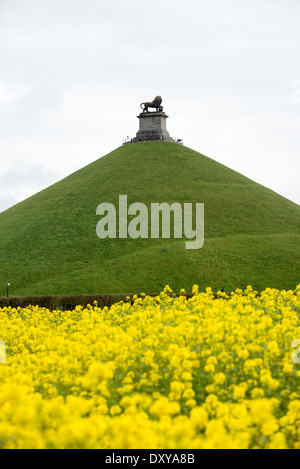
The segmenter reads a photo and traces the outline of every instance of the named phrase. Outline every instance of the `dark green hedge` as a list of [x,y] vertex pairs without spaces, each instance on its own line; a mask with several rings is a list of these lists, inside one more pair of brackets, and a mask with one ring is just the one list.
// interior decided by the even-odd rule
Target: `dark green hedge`
[[[58,309],[63,310],[72,310],[79,305],[85,307],[89,304],[93,305],[94,301],[98,301],[98,306],[102,308],[105,306],[110,307],[111,305],[121,301],[125,301],[128,296],[132,299],[134,294],[91,294],[87,295],[62,295],[28,296],[20,297],[0,298],[0,308],[10,306],[15,308],[20,307],[25,307],[30,305],[44,307],[50,310]],[[159,293],[150,293],[149,296],[157,296]],[[188,293],[184,296],[190,297],[193,295]],[[138,298],[142,296],[137,293]]]

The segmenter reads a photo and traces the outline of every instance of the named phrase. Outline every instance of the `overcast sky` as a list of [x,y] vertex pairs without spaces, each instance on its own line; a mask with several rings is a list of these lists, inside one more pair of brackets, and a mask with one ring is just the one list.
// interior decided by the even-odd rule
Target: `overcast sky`
[[0,211],[35,193],[120,146],[127,135],[133,138],[138,130],[138,115],[140,102],[151,100],[158,94],[162,96],[164,109],[169,116],[167,128],[172,137],[183,138],[184,144],[236,170],[299,204],[300,198],[300,0],[154,0],[150,2],[136,0],[0,0]]

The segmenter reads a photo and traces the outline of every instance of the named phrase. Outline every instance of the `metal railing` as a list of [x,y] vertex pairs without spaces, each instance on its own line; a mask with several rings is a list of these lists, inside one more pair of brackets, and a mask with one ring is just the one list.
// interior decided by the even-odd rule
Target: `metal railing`
[[159,139],[154,137],[147,137],[143,139],[134,138],[126,137],[127,138],[122,141],[122,145],[125,145],[131,143],[140,143],[144,142],[161,141],[173,142],[178,144],[183,145],[183,139],[181,139],[170,137],[170,140],[167,140],[163,138],[163,137]]

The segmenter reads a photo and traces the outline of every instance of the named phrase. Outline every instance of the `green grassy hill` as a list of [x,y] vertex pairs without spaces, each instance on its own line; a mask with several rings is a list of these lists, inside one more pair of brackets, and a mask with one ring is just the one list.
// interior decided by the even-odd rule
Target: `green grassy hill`
[[[4,295],[6,283],[11,282],[11,295],[134,292],[142,291],[147,292],[158,291],[168,283],[177,292],[181,287],[189,291],[196,282],[202,288],[210,286],[215,290],[223,287],[227,291],[250,284],[259,290],[268,286],[292,290],[300,280],[300,206],[284,198],[238,173],[186,147],[171,143],[154,142],[127,145],[119,148],[43,191],[0,214],[0,295]],[[118,194],[128,194],[128,203],[143,202],[149,207],[151,202],[203,202],[205,206],[205,237],[204,248],[197,250],[185,250],[185,239],[110,239],[100,240],[96,235],[96,226],[100,217],[96,215],[96,207],[103,202],[110,202],[118,206]]]

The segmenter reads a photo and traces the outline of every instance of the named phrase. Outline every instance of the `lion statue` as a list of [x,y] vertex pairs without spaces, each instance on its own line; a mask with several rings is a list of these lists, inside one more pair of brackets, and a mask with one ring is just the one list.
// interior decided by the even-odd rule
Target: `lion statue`
[[[162,100],[161,96],[157,96],[152,102],[149,102],[141,103],[140,107],[143,109],[143,112],[149,112],[148,109],[149,108],[156,108],[157,113],[158,112],[162,112],[163,111],[163,107],[161,105]],[[143,106],[145,107],[142,107]]]

